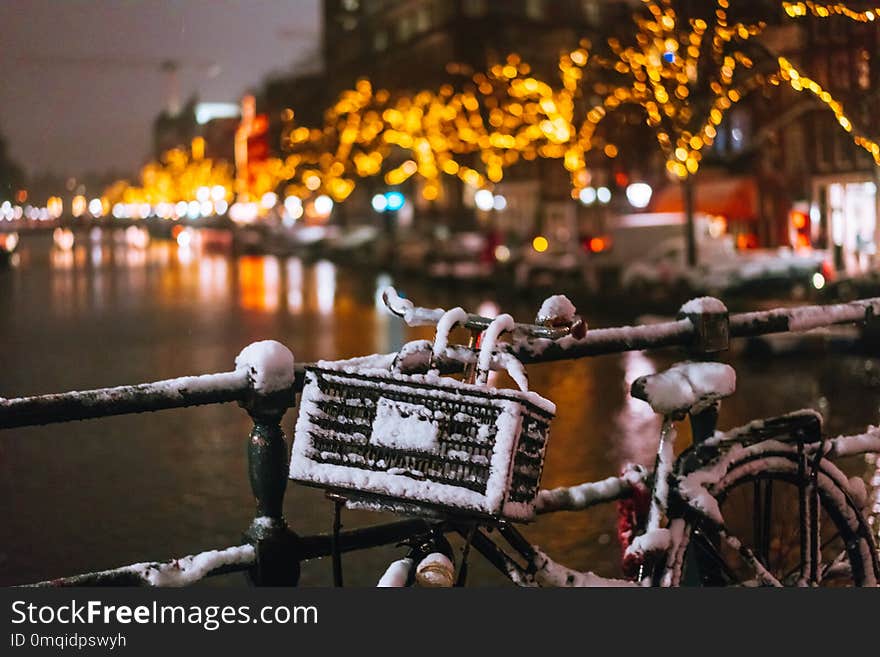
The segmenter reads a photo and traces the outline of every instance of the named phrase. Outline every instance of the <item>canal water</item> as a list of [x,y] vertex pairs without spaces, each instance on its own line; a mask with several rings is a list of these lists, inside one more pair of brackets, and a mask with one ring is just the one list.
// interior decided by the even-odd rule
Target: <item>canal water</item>
[[[405,340],[429,336],[424,329],[410,330],[385,312],[376,301],[380,289],[391,282],[421,305],[450,307],[456,304],[491,315],[502,309],[525,321],[535,315],[536,302],[506,298],[491,291],[415,282],[332,264],[266,256],[233,256],[155,240],[145,248],[124,241],[122,233],[81,235],[71,251],[56,250],[49,235],[25,236],[14,267],[0,270],[0,398],[118,385],[232,369],[235,355],[252,340],[276,339],[290,347],[300,362],[396,350]],[[249,426],[247,415],[233,404],[0,432],[0,585],[16,584],[238,544],[252,514],[253,504],[246,477],[245,441]],[[628,382],[674,362],[681,353],[634,353],[530,367],[531,387],[557,403],[543,484],[552,487],[615,475],[627,461],[652,462],[659,422],[644,403],[627,397]],[[828,432],[855,432],[878,420],[877,361],[854,355],[749,356],[739,352],[728,357],[738,370],[738,392],[722,406],[721,428],[809,406],[825,413]],[[544,517],[523,532],[564,564],[609,575],[619,574],[614,505],[585,512]],[[290,524],[301,534],[329,531],[331,507],[319,491],[290,486],[285,511]],[[389,548],[344,556],[346,583],[371,586],[401,549]],[[592,326],[610,325],[622,319],[595,303],[579,308]],[[327,560],[305,564],[302,584],[330,584]],[[345,527],[364,526],[387,518],[366,512],[344,512]],[[500,583],[475,557],[471,573],[481,582]],[[241,584],[244,576],[230,574],[211,583]],[[295,418],[291,411],[283,422],[289,436]]]

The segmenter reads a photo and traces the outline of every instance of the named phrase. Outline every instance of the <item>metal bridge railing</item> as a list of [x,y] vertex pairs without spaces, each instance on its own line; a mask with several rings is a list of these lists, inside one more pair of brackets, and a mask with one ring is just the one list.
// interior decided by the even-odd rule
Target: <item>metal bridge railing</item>
[[[243,544],[162,562],[141,563],[114,569],[39,582],[37,586],[120,585],[160,586],[190,584],[209,576],[245,571],[255,585],[297,585],[301,561],[400,542],[419,533],[437,529],[438,523],[419,519],[407,519],[330,535],[299,536],[287,526],[282,510],[287,481],[289,448],[280,424],[284,414],[293,407],[304,382],[304,365],[294,365],[290,356],[290,371],[286,373],[288,385],[268,393],[257,384],[262,373],[245,367],[218,374],[184,377],[151,383],[10,399],[0,398],[0,430],[236,401],[249,415],[254,424],[247,438],[248,474],[256,505],[254,519],[243,535]],[[674,321],[651,325],[589,330],[583,338],[515,340],[511,351],[525,363],[547,362],[676,345],[704,355],[726,350],[729,338],[798,331],[854,322],[871,322],[880,315],[880,298],[828,306],[810,306],[729,315],[725,312],[684,312]],[[462,370],[462,361],[442,358],[436,364],[445,374]],[[490,545],[475,545],[490,560],[504,559]],[[439,523],[443,531],[468,532],[451,521]],[[282,344],[271,343],[273,349],[288,351]]]

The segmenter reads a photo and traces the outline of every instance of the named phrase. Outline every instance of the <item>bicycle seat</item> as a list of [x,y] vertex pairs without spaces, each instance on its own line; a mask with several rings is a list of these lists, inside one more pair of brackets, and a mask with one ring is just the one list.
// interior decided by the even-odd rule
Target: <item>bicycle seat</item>
[[633,397],[647,402],[657,414],[674,415],[697,413],[719,400],[729,396],[735,391],[736,374],[733,368],[727,364],[715,362],[682,362],[674,365],[665,371],[640,377],[632,383],[630,392]]

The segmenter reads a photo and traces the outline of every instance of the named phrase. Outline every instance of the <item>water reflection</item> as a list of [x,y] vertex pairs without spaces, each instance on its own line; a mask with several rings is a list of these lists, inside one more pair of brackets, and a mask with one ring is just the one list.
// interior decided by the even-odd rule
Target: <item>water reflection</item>
[[326,315],[333,312],[336,290],[336,269],[332,262],[323,260],[316,263],[314,268],[315,278],[316,308],[319,313]]
[[280,304],[280,275],[278,263],[276,258],[267,256],[243,256],[238,261],[238,277],[240,306],[246,310],[253,310],[265,312],[276,312]]
[[287,291],[287,308],[289,313],[293,315],[299,315],[303,309],[303,267],[302,262],[299,258],[291,257],[286,260],[285,266]]

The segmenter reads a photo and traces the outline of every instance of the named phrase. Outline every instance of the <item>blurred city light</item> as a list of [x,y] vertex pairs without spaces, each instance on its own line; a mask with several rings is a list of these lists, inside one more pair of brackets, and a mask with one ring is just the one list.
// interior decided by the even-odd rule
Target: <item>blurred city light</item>
[[593,204],[596,200],[597,195],[595,188],[591,187],[586,187],[581,189],[579,193],[579,198],[581,202],[585,205],[589,205]]
[[405,196],[400,192],[396,191],[386,192],[385,197],[387,202],[386,209],[391,212],[395,212],[401,209],[405,204]]
[[630,184],[626,189],[626,195],[628,200],[633,207],[641,209],[649,206],[653,191],[649,184],[640,182]]
[[474,203],[479,210],[486,211],[492,210],[494,206],[494,195],[489,189],[479,189],[474,195]]
[[334,202],[328,195],[321,195],[316,197],[313,203],[314,210],[319,217],[324,218],[328,217],[333,210]]

